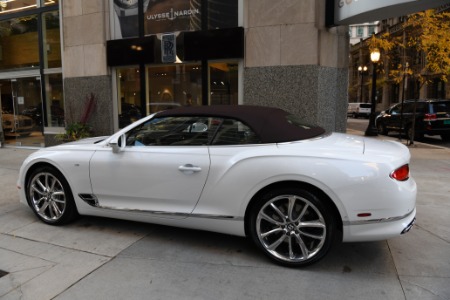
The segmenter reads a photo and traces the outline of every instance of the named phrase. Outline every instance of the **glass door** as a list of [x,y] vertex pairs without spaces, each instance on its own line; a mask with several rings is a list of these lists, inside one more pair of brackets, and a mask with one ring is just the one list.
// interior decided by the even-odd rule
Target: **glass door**
[[20,146],[44,147],[43,123],[43,119],[41,95],[41,89],[40,76],[36,77],[32,77],[12,79],[0,80],[0,100],[2,111],[2,125],[5,138],[5,143]]

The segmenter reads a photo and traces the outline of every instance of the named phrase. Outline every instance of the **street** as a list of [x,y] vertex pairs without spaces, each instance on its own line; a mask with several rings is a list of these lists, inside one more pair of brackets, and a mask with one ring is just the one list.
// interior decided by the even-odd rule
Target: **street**
[[[347,125],[349,129],[355,130],[363,132],[365,131],[368,125],[368,119],[360,118],[350,118],[350,116],[347,120]],[[425,135],[425,138],[419,142],[429,144],[442,147],[450,148],[450,142],[445,142],[439,137],[441,136],[431,136]],[[394,132],[390,132],[389,135],[391,137],[398,137],[398,133]],[[406,138],[406,137],[403,136],[402,138],[404,142]]]

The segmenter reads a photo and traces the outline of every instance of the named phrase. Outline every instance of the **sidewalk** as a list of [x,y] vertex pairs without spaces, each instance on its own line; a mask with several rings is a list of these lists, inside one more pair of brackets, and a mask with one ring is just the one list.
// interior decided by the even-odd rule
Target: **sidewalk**
[[[48,226],[40,222],[29,209],[19,204],[16,182],[21,161],[34,150],[0,148],[0,269],[8,273],[0,279],[0,299],[237,299],[450,299],[450,150],[425,144],[418,143],[410,149],[412,155],[411,172],[418,184],[417,223],[408,234],[388,241],[344,244],[335,247],[327,257],[317,264],[305,269],[290,269],[277,266],[264,258],[246,239],[213,233],[101,218],[84,217],[72,224],[61,227]],[[353,134],[362,134],[348,130]]]

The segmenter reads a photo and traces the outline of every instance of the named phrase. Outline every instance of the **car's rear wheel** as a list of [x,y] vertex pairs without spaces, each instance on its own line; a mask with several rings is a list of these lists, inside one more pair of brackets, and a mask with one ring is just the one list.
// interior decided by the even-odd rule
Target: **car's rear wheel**
[[267,193],[257,200],[251,211],[249,228],[252,240],[267,256],[278,263],[286,266],[295,267],[305,266],[320,260],[330,249],[335,231],[333,214],[317,196],[307,190],[299,188],[281,188]]
[[45,223],[53,225],[58,225],[67,223],[75,219],[78,215],[71,190],[66,180],[62,174],[54,168],[49,166],[43,166],[45,167],[40,167],[33,171],[29,178],[26,188],[28,202],[36,215]]

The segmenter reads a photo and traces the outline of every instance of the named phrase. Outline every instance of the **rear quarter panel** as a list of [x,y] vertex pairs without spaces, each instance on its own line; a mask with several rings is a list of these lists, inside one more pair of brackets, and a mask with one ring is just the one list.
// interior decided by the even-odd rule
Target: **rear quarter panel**
[[388,176],[394,169],[409,161],[409,156],[400,152],[400,156],[390,156],[382,151],[374,151],[364,154],[359,150],[348,148],[346,152],[339,148],[327,148],[313,143],[301,145],[295,143],[284,145],[274,145],[243,147],[237,151],[234,147],[211,147],[211,167],[209,176],[202,195],[194,212],[201,214],[212,214],[244,217],[246,209],[253,196],[261,189],[273,183],[285,181],[293,181],[304,182],[315,186],[323,191],[331,199],[338,209],[343,221],[360,221],[358,213],[371,211],[371,218],[385,218],[407,214],[413,207],[409,198],[401,200],[401,194],[405,191],[409,193],[415,189],[415,184],[410,182],[399,183]]

